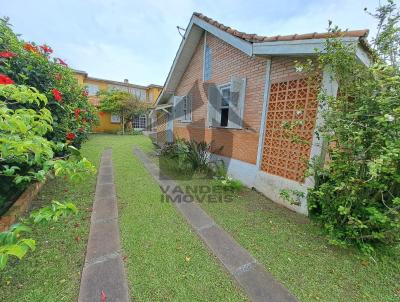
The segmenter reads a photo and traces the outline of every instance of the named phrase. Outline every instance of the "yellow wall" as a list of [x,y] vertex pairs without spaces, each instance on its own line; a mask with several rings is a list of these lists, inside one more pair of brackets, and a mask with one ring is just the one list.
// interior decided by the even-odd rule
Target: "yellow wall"
[[111,123],[111,114],[109,113],[103,112],[105,113],[99,113],[99,125],[93,128],[93,132],[103,132],[114,133],[118,132],[121,128],[121,124],[119,123]]
[[153,106],[156,101],[158,97],[161,92],[162,89],[157,87],[151,87],[147,89],[147,98],[148,102],[152,104]]
[[[93,127],[93,132],[106,132],[115,133],[121,129],[121,125],[118,123],[111,123],[111,113],[101,113],[101,115],[99,111],[98,119],[99,117],[99,124],[100,125]],[[88,85],[90,84],[98,86],[100,90],[104,90],[108,89],[109,83],[105,80],[98,80],[90,78],[87,78],[87,74],[75,73],[77,79],[80,85]],[[149,85],[146,90],[146,101],[149,103],[149,107],[152,107],[157,99],[157,98],[161,91],[161,88]],[[96,106],[99,104],[99,100],[97,96],[89,96],[89,100]]]

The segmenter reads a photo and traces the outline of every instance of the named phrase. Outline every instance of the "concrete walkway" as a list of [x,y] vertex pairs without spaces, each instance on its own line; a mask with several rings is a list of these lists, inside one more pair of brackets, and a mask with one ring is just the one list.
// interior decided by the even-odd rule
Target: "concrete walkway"
[[[214,220],[203,211],[197,203],[191,202],[174,202],[175,205],[207,246],[244,290],[252,301],[275,302],[294,302],[298,300],[292,295],[278,282],[274,279],[270,273],[251,256],[249,252],[239,245],[230,235],[214,222]],[[161,178],[158,166],[154,163],[139,149],[134,149],[134,154],[139,158],[150,173],[163,188],[172,188],[177,185],[174,181],[169,179],[164,174]],[[182,193],[170,193],[171,200],[177,200],[176,197]],[[182,200],[185,200],[182,195]]]
[[112,149],[106,149],[102,155],[98,176],[95,197],[91,219],[91,223],[85,263],[82,274],[79,298],[78,302],[95,302],[102,301],[125,302],[130,301],[127,283],[123,262],[120,253],[120,242],[118,222],[118,212],[116,194],[114,182],[112,162]]

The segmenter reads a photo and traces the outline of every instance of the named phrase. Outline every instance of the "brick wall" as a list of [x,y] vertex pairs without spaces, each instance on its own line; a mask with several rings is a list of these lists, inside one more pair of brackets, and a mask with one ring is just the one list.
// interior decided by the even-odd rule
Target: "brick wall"
[[[189,139],[212,141],[214,149],[224,148],[219,154],[253,164],[256,164],[261,119],[262,115],[266,66],[266,59],[259,57],[250,57],[207,32],[207,43],[212,51],[212,75],[209,82],[203,83],[204,36],[200,41],[194,54],[176,90],[176,95],[181,96],[191,93],[193,98],[192,111],[192,123],[174,122],[174,136]],[[317,109],[316,94],[319,82],[309,83],[304,74],[296,72],[295,65],[302,58],[284,57],[272,57],[270,79],[271,83],[261,168],[265,172],[301,182],[309,159]],[[210,83],[218,85],[228,83],[233,75],[247,78],[243,126],[242,130],[218,128],[209,128],[207,122],[207,88]],[[296,134],[302,137],[308,143],[304,144],[293,143],[281,127],[284,121],[303,120],[303,125],[296,128]]]
[[[207,43],[211,49],[212,53],[212,76],[208,83],[203,83],[203,70],[204,36],[200,41],[194,54],[176,90],[176,95],[181,96],[187,95],[190,92],[193,98],[192,111],[192,123],[183,123],[175,121],[174,126],[174,137],[193,138],[197,140],[201,140],[214,141],[216,149],[223,144],[222,155],[230,157],[250,163],[255,164],[257,157],[257,150],[263,100],[266,65],[266,59],[258,57],[250,57],[239,50],[212,35],[207,33]],[[221,129],[209,128],[207,124],[207,87],[209,83],[213,83],[217,85],[228,83],[233,75],[247,78],[243,125],[244,129],[240,130],[230,129]]]

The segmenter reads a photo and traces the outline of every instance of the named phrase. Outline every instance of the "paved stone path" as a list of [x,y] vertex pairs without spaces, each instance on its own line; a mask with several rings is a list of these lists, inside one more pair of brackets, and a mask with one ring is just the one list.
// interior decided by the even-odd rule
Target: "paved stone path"
[[[197,203],[191,202],[174,202],[175,205],[211,251],[219,260],[244,290],[252,301],[275,302],[294,302],[298,300],[292,295],[263,268],[249,252],[242,247],[225,231],[213,221],[213,219],[204,212]],[[154,163],[139,149],[134,149],[134,154],[139,158],[150,173],[163,188],[167,187],[172,188],[176,186],[176,183],[164,176],[160,178],[160,172],[158,166]],[[173,201],[176,197],[182,194],[177,192],[169,194]],[[185,200],[182,195],[182,200]]]
[[120,252],[120,242],[118,222],[118,212],[116,194],[114,182],[112,162],[112,149],[106,149],[102,155],[98,176],[95,197],[91,219],[91,223],[85,263],[82,274],[80,291],[79,296],[79,302],[96,302],[101,301],[124,302],[130,301],[126,277],[122,258]]

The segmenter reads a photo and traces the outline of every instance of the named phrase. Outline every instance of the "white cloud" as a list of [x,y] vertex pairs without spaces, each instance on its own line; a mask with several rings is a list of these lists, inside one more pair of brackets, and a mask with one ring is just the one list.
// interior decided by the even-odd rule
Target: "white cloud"
[[59,56],[65,59],[72,67],[86,71],[93,76],[117,80],[127,78],[132,82],[139,84],[163,84],[173,60],[181,39],[175,26],[186,27],[193,11],[201,12],[225,24],[246,32],[266,35],[302,33],[325,31],[328,19],[343,28],[374,28],[375,24],[371,17],[363,12],[364,5],[372,9],[378,4],[378,0],[359,1],[349,0],[313,0],[309,1],[299,0],[268,0],[247,1],[239,0],[173,0],[169,1],[89,0],[84,1],[74,0],[61,0],[57,1],[45,0],[30,1],[16,0],[12,1],[0,0],[1,14],[10,16],[16,32],[22,33],[25,39],[50,44]]

